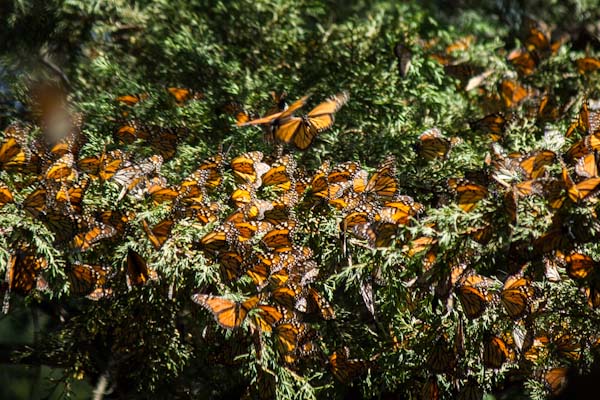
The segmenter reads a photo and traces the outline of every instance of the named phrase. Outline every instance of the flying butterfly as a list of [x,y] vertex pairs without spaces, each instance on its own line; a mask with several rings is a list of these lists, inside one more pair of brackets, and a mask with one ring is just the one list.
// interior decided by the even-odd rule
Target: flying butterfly
[[250,310],[254,309],[260,301],[260,296],[254,296],[242,302],[238,302],[227,299],[223,297],[215,296],[207,294],[196,294],[191,297],[193,301],[210,311],[218,324],[223,328],[232,330],[240,327]]
[[178,87],[168,87],[166,90],[173,98],[178,105],[182,105],[190,100],[195,100],[202,99],[203,96],[202,93],[186,88]]
[[348,92],[342,92],[319,104],[309,112],[301,117],[290,116],[283,119],[274,127],[274,132],[275,138],[284,143],[293,143],[299,150],[306,150],[312,143],[318,134],[330,128],[334,122],[334,114],[348,101],[349,97]]
[[259,125],[267,125],[270,129],[274,129],[278,126],[284,121],[288,119],[294,112],[304,106],[309,96],[304,96],[293,103],[283,110],[275,113],[264,116],[264,117],[241,123],[238,123],[238,126]]

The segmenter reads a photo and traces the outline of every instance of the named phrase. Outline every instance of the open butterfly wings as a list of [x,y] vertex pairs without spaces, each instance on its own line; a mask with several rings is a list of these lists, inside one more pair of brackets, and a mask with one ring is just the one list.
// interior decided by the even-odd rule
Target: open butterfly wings
[[307,149],[312,143],[315,137],[321,132],[331,127],[334,122],[334,113],[338,111],[349,99],[347,92],[343,92],[336,95],[315,107],[307,114],[301,117],[291,117],[287,120],[283,120],[275,130],[275,137],[279,140],[285,143],[293,143],[298,149],[303,150]]
[[240,124],[238,126],[269,124],[277,140],[284,143],[291,144],[301,150],[306,150],[312,143],[315,137],[321,132],[331,127],[334,122],[334,114],[348,101],[349,97],[348,92],[342,92],[319,104],[304,116],[299,117],[293,116],[294,112],[304,106],[308,96],[305,96],[289,106],[286,110],[269,115],[264,117]]
[[219,325],[226,329],[234,329],[240,327],[250,310],[254,309],[258,304],[260,300],[260,296],[255,296],[243,302],[237,302],[221,297],[205,294],[196,294],[191,297],[193,301],[210,311]]

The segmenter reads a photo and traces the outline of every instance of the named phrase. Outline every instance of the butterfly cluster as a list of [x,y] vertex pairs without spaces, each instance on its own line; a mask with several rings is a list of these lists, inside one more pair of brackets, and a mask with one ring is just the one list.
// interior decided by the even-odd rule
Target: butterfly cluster
[[[548,318],[558,308],[550,291],[569,280],[576,288],[580,307],[596,310],[599,305],[597,264],[592,255],[599,227],[596,208],[600,185],[597,135],[600,113],[594,101],[585,94],[535,86],[536,80],[557,55],[567,38],[555,35],[542,22],[528,21],[524,29],[523,46],[510,52],[506,58],[513,71],[494,78],[495,74],[459,60],[475,39],[469,37],[448,46],[442,54],[430,51],[430,57],[443,65],[447,75],[460,79],[460,90],[477,94],[480,105],[489,114],[469,122],[470,138],[488,143],[483,165],[445,181],[446,193],[440,195],[435,206],[455,206],[468,224],[459,227],[461,249],[455,254],[439,249],[445,233],[433,223],[429,223],[424,235],[415,237],[403,249],[409,260],[420,260],[420,273],[408,284],[424,297],[434,292],[434,308],[441,303],[443,313],[456,321],[456,333],[431,332],[434,348],[426,350],[428,373],[423,375],[422,396],[428,399],[442,398],[441,378],[462,381],[454,394],[460,398],[481,398],[483,393],[464,358],[466,352],[486,370],[515,369],[535,374],[551,393],[557,393],[564,383],[567,369],[583,357],[584,352],[596,349],[596,340],[582,340],[571,333],[581,322],[549,323]],[[415,151],[428,163],[443,163],[453,156],[451,150],[464,139],[445,137],[438,128],[432,128],[419,135]],[[518,139],[518,130],[532,121],[543,130],[544,136],[529,150],[507,151]],[[464,337],[463,323],[481,319],[486,321],[486,332],[477,343]],[[574,61],[577,73],[585,77],[597,71],[598,59],[586,57]],[[573,120],[570,110],[578,110]]]
[[[277,350],[282,364],[295,369],[310,359],[327,359],[314,322],[335,319],[335,310],[320,289],[320,268],[314,259],[313,250],[302,243],[306,228],[297,217],[297,212],[309,212],[315,207],[328,207],[341,213],[340,233],[363,239],[372,247],[389,246],[397,230],[422,208],[409,197],[399,195],[394,158],[388,158],[371,176],[357,163],[352,162],[331,166],[328,161],[312,174],[297,166],[293,154],[282,154],[281,150],[270,156],[254,150],[231,158],[221,152],[203,161],[186,177],[172,185],[161,173],[163,163],[178,146],[174,138],[168,151],[158,151],[151,138],[165,133],[123,129],[138,123],[133,120],[117,129],[115,146],[98,154],[80,156],[87,143],[82,115],[75,115],[66,132],[50,142],[45,128],[37,132],[27,125],[13,124],[4,130],[0,150],[0,170],[6,173],[6,184],[2,183],[2,206],[12,205],[27,221],[36,221],[51,234],[49,241],[66,261],[60,271],[67,279],[70,296],[86,298],[93,301],[108,301],[136,288],[167,280],[142,254],[143,247],[127,247],[123,258],[110,261],[110,249],[142,231],[147,242],[155,251],[161,251],[165,245],[177,247],[173,231],[180,224],[210,230],[192,244],[192,252],[201,252],[207,265],[218,265],[219,279],[195,292],[190,299],[207,309],[220,327],[251,339],[241,351],[256,354],[259,359],[265,345]],[[2,233],[15,238],[6,272],[5,312],[9,311],[11,294],[25,295],[55,288],[55,282],[46,282],[49,261],[29,238],[30,231],[16,229]],[[283,141],[277,132],[288,123],[299,123],[297,134],[313,136],[333,123],[333,114],[348,98],[345,92],[320,105],[306,117],[293,119],[292,112],[270,119],[270,128],[278,140]],[[347,359],[333,353],[328,361],[334,376],[346,382],[358,374],[345,372],[345,365],[360,365],[363,373],[367,363]],[[148,157],[137,157],[127,150],[126,132],[156,153]],[[134,107],[150,95],[145,94],[116,98],[121,107]],[[163,215],[158,221],[139,214],[136,210],[155,210]],[[228,192],[229,206],[220,202],[226,189],[225,182],[235,182]],[[108,195],[111,201],[100,207],[90,206]],[[285,110],[298,109],[305,99]],[[225,357],[215,361],[228,363],[233,360]],[[330,121],[317,127],[319,118]],[[295,147],[304,148],[298,140]]]

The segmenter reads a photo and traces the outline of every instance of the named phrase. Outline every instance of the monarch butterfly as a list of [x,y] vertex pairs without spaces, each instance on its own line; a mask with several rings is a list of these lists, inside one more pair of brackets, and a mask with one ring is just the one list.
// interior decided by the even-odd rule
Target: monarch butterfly
[[568,383],[568,379],[569,369],[564,367],[556,367],[558,368],[553,368],[546,372],[544,376],[544,379],[550,392],[555,396],[561,393],[566,388]]
[[174,221],[169,218],[158,223],[154,227],[150,228],[148,224],[145,220],[142,220],[142,226],[148,237],[148,238],[157,251],[160,249],[170,236]]
[[567,264],[567,273],[571,278],[576,279],[585,279],[591,275],[591,274],[596,268],[597,263],[589,256],[584,254],[578,253],[574,253],[564,257],[564,259]]
[[484,344],[483,355],[483,363],[486,367],[495,369],[499,369],[506,361],[510,355],[510,351],[507,345],[504,340],[496,336],[492,336],[487,338]]
[[375,217],[378,211],[371,203],[364,203],[353,209],[354,210],[344,217],[344,219],[341,224],[342,231],[347,232],[353,228],[364,224],[368,224],[375,220]]
[[262,332],[272,332],[274,326],[280,322],[283,318],[286,313],[286,311],[278,307],[270,305],[261,304],[256,307],[257,313],[254,314],[252,318],[255,325],[259,327]]
[[99,300],[99,299],[109,295],[110,291],[104,287],[107,281],[108,269],[99,265],[75,264],[67,264],[66,272],[69,279],[70,287],[70,294],[77,296],[85,296],[92,300]]
[[10,293],[14,292],[25,295],[32,291],[35,288],[41,288],[47,285],[40,275],[41,271],[47,268],[47,260],[42,257],[38,257],[32,249],[22,245],[20,245],[17,249],[12,252],[8,261],[5,279],[8,285],[8,289],[5,295],[3,307],[3,313],[8,313],[10,297]]
[[88,180],[82,180],[79,184],[68,187],[63,185],[58,189],[54,195],[54,201],[64,204],[68,207],[68,212],[80,214],[82,211],[82,203],[84,194],[89,182]]
[[586,155],[578,160],[575,166],[575,170],[576,174],[582,177],[587,178],[593,178],[598,177],[597,152],[595,151]]
[[500,294],[500,300],[509,316],[513,319],[517,319],[529,312],[531,302],[535,292],[533,287],[531,287],[529,279],[522,277],[520,274],[516,274],[507,278]]
[[182,187],[198,185],[203,187],[205,186],[212,190],[216,188],[222,183],[222,168],[224,161],[223,155],[219,153],[202,162],[194,172],[181,183]]
[[558,98],[554,97],[549,93],[545,93],[540,99],[538,108],[537,113],[538,119],[545,121],[555,121],[559,119],[562,115],[564,111],[563,107],[558,103]]
[[[21,143],[16,138],[8,136],[0,145],[0,170],[21,170],[27,163],[29,158],[28,155],[21,145]],[[16,125],[14,129],[17,129]]]
[[286,155],[281,157],[271,165],[269,170],[262,176],[262,182],[263,186],[276,186],[278,189],[287,190],[291,189],[294,174],[296,167],[296,163],[292,155]]
[[177,150],[177,146],[182,139],[184,137],[189,133],[188,129],[184,127],[163,127],[155,125],[148,125],[144,128],[149,132],[146,135],[146,143],[155,151],[166,160],[171,159],[175,154]]
[[329,357],[329,367],[335,379],[344,384],[348,384],[355,379],[364,373],[365,373],[368,367],[368,363],[366,360],[358,359],[349,359],[349,349],[345,347],[343,349],[334,351]]
[[145,284],[149,281],[158,279],[158,276],[155,270],[149,268],[146,261],[142,256],[132,249],[128,247],[127,260],[127,273],[126,275],[127,285],[130,290],[132,286],[141,286]]
[[200,99],[203,97],[202,93],[197,92],[190,89],[177,87],[168,87],[166,90],[173,98],[178,105],[182,105],[186,102],[190,100],[195,100]]
[[449,344],[443,337],[440,337],[430,349],[430,351],[427,357],[426,364],[431,371],[437,373],[448,373],[454,369],[457,361],[455,353],[451,351]]
[[100,178],[101,181],[105,181],[111,178],[121,166],[125,167],[128,162],[126,154],[119,150],[115,150],[108,153],[104,152],[99,156],[92,156],[81,159],[77,161],[78,168],[93,178],[93,179]]
[[298,287],[293,285],[284,286],[271,290],[271,299],[280,305],[284,307],[289,310],[294,310],[296,303],[300,297],[302,289]]
[[525,49],[521,48],[512,51],[508,54],[507,59],[516,69],[518,73],[522,76],[527,76],[532,74],[535,70],[540,62],[540,58],[536,52],[531,52]]
[[289,118],[295,111],[304,106],[309,96],[304,96],[283,110],[273,114],[267,115],[263,117],[239,124],[237,126],[258,125],[269,125],[271,129],[276,129],[281,123]]
[[119,201],[130,191],[140,184],[145,179],[152,174],[159,172],[163,161],[163,157],[159,155],[154,155],[136,164],[134,164],[118,170],[111,179],[123,187],[117,199]]
[[128,106],[133,106],[142,101],[148,98],[150,96],[146,93],[142,93],[140,94],[130,94],[119,96],[115,99],[118,102]]
[[576,130],[580,130],[587,134],[588,133],[592,134],[595,132],[590,132],[590,127],[589,120],[590,116],[589,107],[586,99],[582,104],[581,108],[578,114],[577,120],[572,123],[569,127],[565,135],[566,137],[570,137]]
[[568,196],[573,202],[578,203],[582,201],[595,194],[597,191],[598,186],[600,186],[600,177],[596,177],[585,180],[576,184],[573,182],[568,173],[568,171],[563,165],[562,178],[563,176],[563,181],[567,189]]
[[258,290],[263,290],[267,286],[269,282],[268,280],[270,272],[269,265],[263,261],[256,264],[246,270],[245,272],[252,280]]
[[47,180],[64,181],[70,181],[72,182],[78,180],[78,171],[74,168],[75,164],[74,157],[72,153],[65,153],[46,170],[44,178]]
[[130,220],[132,220],[134,216],[133,212],[124,213],[120,211],[116,210],[106,210],[95,213],[95,218],[100,222],[111,226],[115,228],[117,235],[122,235],[129,226],[128,224]]
[[[341,197],[346,189],[351,185],[350,178],[356,175],[355,165],[349,164],[347,172],[343,172],[344,166],[339,166],[335,170],[329,171],[330,167],[330,163],[326,160],[315,173],[310,181],[310,192],[311,196],[322,198],[330,201]],[[331,175],[334,181],[330,182],[329,177]]]
[[146,191],[152,200],[154,205],[157,205],[166,202],[171,202],[178,198],[184,197],[186,188],[185,190],[179,187],[165,187],[161,184],[153,184],[151,183]]
[[492,297],[488,292],[487,287],[492,283],[489,279],[477,274],[471,269],[464,270],[460,267],[455,267],[451,274],[456,274],[460,273],[460,277],[456,282],[456,292],[464,312],[469,319],[474,319],[480,317],[483,313]]
[[384,203],[383,206],[375,218],[382,221],[400,225],[405,225],[409,222],[410,218],[422,212],[423,208],[422,204],[416,202],[409,196],[400,196],[393,200]]
[[555,353],[562,358],[569,359],[573,361],[577,360],[581,358],[582,352],[581,344],[575,338],[565,332],[564,334],[560,334],[553,337],[549,344],[550,349]]
[[533,153],[522,158],[519,163],[520,167],[528,179],[536,179],[543,175],[545,171],[545,167],[552,165],[556,157],[556,153],[550,150],[541,150]]
[[515,107],[533,93],[530,90],[513,80],[507,79],[501,81],[499,91],[500,95],[504,102],[505,108],[511,108]]
[[200,241],[200,245],[205,249],[209,251],[221,251],[225,250],[229,248],[229,244],[237,240],[238,236],[233,225],[231,223],[226,225],[217,227],[216,229],[206,234]]
[[128,120],[130,121],[123,122],[116,130],[114,134],[119,141],[126,144],[130,144],[139,139],[147,139],[147,134],[140,123],[135,120]]
[[335,313],[333,308],[325,298],[313,287],[309,287],[304,289],[302,294],[296,302],[295,307],[298,311],[309,314],[318,312],[322,318],[326,320],[335,319]]
[[[334,122],[334,114],[348,101],[349,97],[347,92],[342,92],[319,104],[304,116],[300,117],[296,117],[290,116],[282,119],[273,127],[275,136],[280,141],[286,143],[293,143],[299,150],[306,150],[312,143],[315,137],[321,132],[330,128]],[[288,113],[291,106],[283,113]]]
[[231,161],[231,165],[234,175],[243,182],[251,184],[257,188],[261,186],[262,182],[261,177],[271,168],[268,164],[261,162],[263,158],[263,153],[258,151],[252,151],[254,152],[249,152],[235,158]]
[[243,221],[241,222],[234,223],[235,228],[238,235],[238,241],[243,242],[250,239],[255,235],[260,234],[267,231],[271,226],[271,225],[263,221],[253,221],[245,222]]
[[495,114],[490,114],[476,121],[470,122],[471,129],[489,134],[494,142],[498,141],[501,139],[508,121],[502,114],[498,113],[493,113]]
[[393,199],[398,191],[398,182],[395,176],[396,174],[396,161],[394,156],[388,156],[378,168],[374,174],[367,181],[366,177],[366,173],[358,174],[353,180],[353,188],[356,193],[361,193],[366,196],[388,201]]
[[221,297],[205,294],[196,294],[192,296],[192,300],[210,311],[213,315],[217,323],[222,327],[226,329],[235,329],[241,326],[249,311],[255,308],[260,301],[260,296],[254,296],[240,303]]
[[600,60],[596,58],[592,57],[584,57],[579,59],[575,60],[575,62],[578,72],[583,75],[588,73],[597,71],[600,67]]
[[293,233],[296,223],[295,221],[289,220],[277,226],[272,230],[265,234],[262,238],[262,243],[270,249],[276,252],[283,252],[291,250],[293,245],[292,238]]
[[4,183],[0,182],[0,207],[2,207],[6,204],[13,201],[14,200],[12,195],[8,187]]
[[81,252],[85,252],[100,241],[104,239],[113,237],[117,232],[114,227],[103,223],[97,222],[90,218],[85,227],[83,232],[76,234],[71,244],[74,249]]
[[46,268],[48,264],[45,258],[37,256],[33,250],[25,246],[19,246],[10,256],[6,273],[6,281],[8,285],[9,292],[15,292],[21,294],[27,294],[36,287],[39,273]]
[[240,253],[233,251],[229,251],[227,252],[219,253],[218,258],[219,263],[222,274],[227,282],[230,282],[240,277],[245,269],[245,261],[243,257]]
[[425,131],[419,135],[419,142],[417,148],[418,153],[428,161],[431,161],[438,158],[445,158],[449,151],[452,145],[452,140],[443,137],[440,130],[436,127],[434,127]]
[[66,243],[70,243],[73,238],[76,234],[78,229],[83,225],[83,221],[81,217],[76,214],[69,214],[71,213],[64,214],[58,210],[52,209],[38,215],[38,219],[47,226],[47,228],[53,232],[55,236],[55,245],[62,245]]
[[468,212],[474,209],[479,201],[488,195],[488,191],[486,187],[468,181],[463,179],[450,178],[447,185],[457,193],[458,206],[464,211]]
[[283,358],[285,362],[289,364],[296,361],[295,353],[298,347],[299,341],[302,335],[306,333],[306,325],[295,321],[281,321],[273,327],[273,333],[277,350]]

